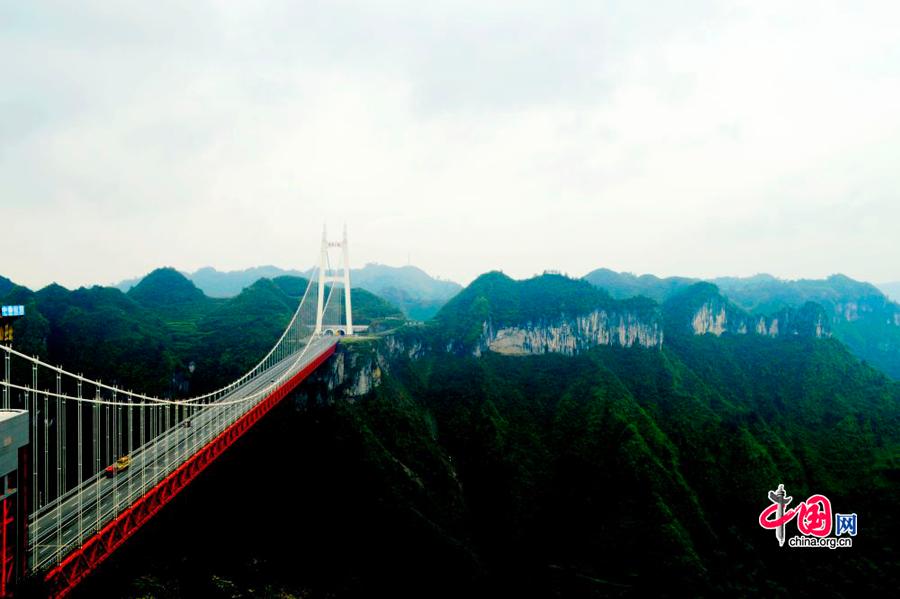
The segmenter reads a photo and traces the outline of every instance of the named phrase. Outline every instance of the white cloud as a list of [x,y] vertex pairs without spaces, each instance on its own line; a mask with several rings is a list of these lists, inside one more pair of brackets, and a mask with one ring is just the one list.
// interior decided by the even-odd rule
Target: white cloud
[[578,275],[599,266],[662,274],[711,275],[767,271],[784,276],[822,276],[837,271],[872,280],[900,279],[896,156],[900,150],[900,52],[895,42],[900,13],[893,3],[682,3],[668,10],[655,3],[396,3],[376,9],[364,3],[215,3],[94,3],[43,10],[24,3],[0,3],[0,180],[0,206],[5,218],[0,273],[34,287],[56,280],[68,285],[115,281],[159,266],[236,268],[265,263],[302,267],[313,261],[321,222],[349,223],[355,261],[412,262],[440,275],[464,281],[491,267],[522,277],[552,267]]

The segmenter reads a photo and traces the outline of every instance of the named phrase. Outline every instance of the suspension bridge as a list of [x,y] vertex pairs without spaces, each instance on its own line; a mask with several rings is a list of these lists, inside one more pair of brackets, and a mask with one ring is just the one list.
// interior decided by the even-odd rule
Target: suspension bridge
[[[0,344],[3,359],[2,406],[0,414],[0,597],[9,596],[18,582],[27,576],[43,577],[52,597],[64,597],[200,473],[333,354],[340,335],[353,335],[348,249],[346,228],[341,242],[329,242],[323,230],[319,262],[285,331],[263,359],[239,379],[211,393],[179,399],[155,397],[95,381]],[[330,252],[340,249],[341,268],[331,266]]]

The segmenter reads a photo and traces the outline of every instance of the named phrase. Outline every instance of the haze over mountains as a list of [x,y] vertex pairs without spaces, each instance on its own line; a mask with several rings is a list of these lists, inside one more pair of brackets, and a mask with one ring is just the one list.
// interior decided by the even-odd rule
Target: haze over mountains
[[[720,277],[709,280],[721,294],[721,301],[714,302],[716,312],[709,324],[710,329],[721,333],[738,331],[742,326],[757,329],[764,326],[769,333],[773,325],[784,327],[787,311],[799,311],[810,301],[824,308],[828,332],[846,344],[854,354],[895,378],[900,379],[900,305],[886,296],[884,290],[900,293],[900,284],[876,286],[835,274],[825,279],[781,280],[765,273],[751,277]],[[462,289],[457,283],[434,278],[415,266],[393,267],[375,263],[351,271],[353,286],[365,289],[399,307],[412,320],[427,320]],[[584,280],[607,292],[611,299],[621,300],[643,296],[663,305],[673,296],[701,280],[697,278],[641,276],[599,268],[585,275]],[[238,271],[224,272],[208,267],[183,275],[210,299],[235,297],[262,278],[275,279],[284,276],[302,277],[304,273],[271,266],[261,266]],[[9,291],[14,283],[0,276],[0,296]],[[117,285],[122,290],[132,289],[142,279],[131,279]]]
[[[750,315],[761,316],[785,309],[797,309],[810,301],[822,306],[827,314],[831,332],[851,349],[854,354],[895,378],[900,379],[900,304],[890,300],[884,293],[872,284],[856,281],[843,275],[833,275],[825,279],[782,280],[768,275],[762,274],[747,278],[723,277],[710,280],[736,307]],[[652,275],[635,276],[629,273],[619,273],[606,269],[598,269],[585,276],[586,280],[608,291],[614,297],[621,298],[641,294],[662,303],[700,280],[683,277],[658,278]]]
[[895,302],[900,302],[900,281],[896,282],[884,283],[878,284],[878,288],[882,291]]
[[[433,316],[444,303],[461,289],[460,284],[435,278],[415,266],[394,267],[370,263],[359,269],[351,269],[352,286],[368,290],[392,302],[401,308],[408,317],[417,320],[425,320]],[[309,271],[287,270],[275,266],[268,265],[233,271],[219,271],[211,267],[204,267],[192,273],[182,273],[209,297],[218,298],[232,297],[261,278],[273,279],[280,276],[309,277]],[[139,282],[141,277],[119,282],[116,286],[126,292]]]

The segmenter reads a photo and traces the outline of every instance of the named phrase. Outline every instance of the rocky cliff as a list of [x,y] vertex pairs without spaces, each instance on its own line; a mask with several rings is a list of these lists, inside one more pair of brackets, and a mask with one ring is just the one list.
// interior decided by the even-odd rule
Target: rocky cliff
[[900,305],[883,296],[870,296],[851,299],[834,303],[832,313],[833,322],[841,321],[850,323],[868,319],[882,321],[889,325],[900,326]]
[[563,318],[496,327],[488,320],[483,323],[483,333],[473,352],[476,356],[488,350],[503,354],[518,355],[557,353],[572,355],[598,345],[612,345],[624,347],[638,346],[660,348],[663,342],[663,330],[661,318],[658,312],[648,315],[625,311],[618,312],[596,309],[586,314]]
[[387,355],[378,349],[384,347],[376,342],[363,342],[349,344],[339,343],[331,359],[308,378],[306,382],[295,395],[295,403],[299,406],[305,406],[309,404],[330,404],[336,401],[353,401],[365,396],[379,386],[388,363]]
[[530,279],[514,280],[500,272],[491,272],[481,276],[446,305],[436,317],[433,324],[438,350],[478,356],[488,351],[512,355],[556,353],[572,355],[599,345],[630,347],[635,346],[659,348],[663,342],[662,315],[658,304],[647,298],[617,300],[583,280],[572,279],[555,273],[547,273]]
[[726,332],[737,334],[756,334],[774,337],[789,335],[800,335],[817,338],[826,338],[831,336],[828,318],[823,308],[815,304],[797,310],[785,309],[769,316],[755,316],[744,313],[729,311],[712,303],[705,303],[694,313],[691,323],[692,332],[697,335],[708,334],[721,335]]
[[[310,386],[304,401],[324,401],[326,397],[352,400],[367,395],[380,384],[382,377],[398,364],[446,353],[479,357],[488,352],[510,355],[535,355],[552,353],[575,355],[597,346],[661,348],[667,335],[746,334],[772,337],[795,336],[821,338],[830,337],[830,316],[821,305],[809,301],[798,309],[785,308],[770,315],[754,315],[733,304],[712,284],[698,283],[667,301],[662,307],[650,299],[613,300],[606,295],[585,293],[585,286],[563,278],[546,276],[519,283],[495,273],[481,280],[482,290],[453,301],[438,320],[427,325],[408,326],[370,341],[357,340],[347,344],[342,343],[328,367],[317,374],[319,386]],[[527,287],[539,283],[556,289],[557,293],[538,293]]]
[[676,333],[690,332],[695,335],[711,334],[719,336],[725,333],[738,334],[757,334],[772,337],[795,335],[817,338],[831,337],[830,319],[825,309],[817,303],[807,302],[799,308],[784,308],[770,315],[754,315],[738,307],[721,294],[716,286],[708,283],[698,283],[666,302],[665,313],[667,328]]

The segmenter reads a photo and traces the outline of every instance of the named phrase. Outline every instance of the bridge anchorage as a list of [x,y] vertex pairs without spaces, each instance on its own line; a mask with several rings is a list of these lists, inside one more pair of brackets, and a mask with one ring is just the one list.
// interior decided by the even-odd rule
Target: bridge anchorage
[[[243,376],[216,391],[183,399],[157,397],[103,383],[49,364],[6,345],[0,345],[3,360],[2,401],[0,408],[0,579],[0,597],[10,596],[17,582],[32,575],[43,578],[52,597],[64,597],[219,456],[333,354],[339,337],[363,329],[352,324],[348,246],[345,228],[342,241],[329,243],[324,231],[319,262],[288,325],[271,350]],[[328,250],[341,248],[341,275],[334,275]]]

